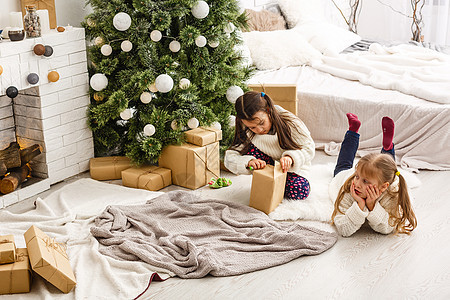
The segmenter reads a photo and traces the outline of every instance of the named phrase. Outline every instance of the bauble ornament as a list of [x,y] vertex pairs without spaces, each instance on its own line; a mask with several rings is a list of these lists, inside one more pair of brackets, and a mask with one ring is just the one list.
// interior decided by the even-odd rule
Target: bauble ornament
[[229,22],[225,27],[224,29],[225,33],[229,34],[233,32],[235,29],[235,25],[233,23]]
[[209,41],[208,44],[210,47],[215,48],[219,46],[220,42],[218,41]]
[[33,51],[35,54],[40,56],[44,54],[45,52],[45,46],[41,44],[36,44],[33,49]]
[[48,80],[51,82],[55,82],[59,80],[60,76],[58,72],[56,71],[52,71],[48,73]]
[[52,47],[48,45],[45,46],[45,51],[43,55],[46,57],[50,57],[53,53],[54,51]]
[[197,118],[193,117],[194,118],[189,119],[187,123],[188,127],[192,129],[197,128],[199,126],[199,122]]
[[11,86],[6,89],[6,95],[12,99],[16,97],[18,94],[18,90],[15,86]]
[[200,1],[202,0],[198,1],[197,1],[191,9],[191,12],[194,17],[198,19],[202,19],[209,15],[209,5],[204,1]]
[[131,17],[126,13],[124,12],[120,12],[116,14],[113,19],[113,25],[116,29],[120,31],[124,31],[128,29],[131,25],[132,19],[131,21]]
[[103,100],[104,98],[104,96],[98,93],[94,93],[93,97],[95,101],[96,101],[98,102]]
[[162,33],[158,30],[154,30],[150,33],[150,37],[152,41],[156,42],[160,41],[162,37]]
[[128,52],[132,50],[133,46],[133,44],[128,40],[123,40],[121,44],[121,48],[124,52]]
[[104,74],[100,73],[97,73],[93,75],[90,80],[90,85],[94,90],[99,91],[103,90],[108,84],[108,80],[106,76]]
[[3,68],[0,64],[0,76],[3,72]]
[[147,124],[146,126],[145,124],[143,131],[146,136],[151,136],[155,134],[156,130],[155,126],[151,124]]
[[238,86],[232,86],[228,88],[226,93],[226,97],[229,102],[234,103],[236,102],[237,98],[244,94],[243,90]]
[[154,93],[158,92],[158,88],[157,90],[156,86],[154,82],[152,83],[148,86],[148,88],[149,90]]
[[179,83],[179,87],[184,90],[188,88],[189,88],[189,87],[191,83],[189,80],[190,79],[184,78],[182,78]]
[[207,39],[202,35],[198,36],[195,40],[195,44],[199,47],[204,47],[207,43]]
[[162,93],[166,93],[172,90],[174,84],[173,80],[169,75],[165,74],[162,74],[158,76],[155,81],[155,85],[158,91]]
[[169,45],[169,48],[171,51],[176,53],[177,52],[181,49],[181,44],[177,41],[176,40],[172,41]]
[[133,114],[134,114],[134,110],[130,108],[128,108],[124,110],[120,113],[120,117],[124,120],[130,120],[128,119],[132,118]]
[[231,127],[235,127],[236,123],[236,117],[234,115],[230,115],[229,120],[229,126]]
[[140,96],[140,101],[145,104],[147,104],[151,102],[152,98],[152,94],[148,92],[143,92]]
[[39,78],[38,74],[34,73],[30,73],[27,77],[27,79],[28,83],[33,84],[34,84],[38,83],[39,79]]
[[171,127],[173,130],[177,130],[178,128],[178,124],[176,120],[173,120],[171,123]]
[[100,50],[101,52],[104,56],[108,56],[111,55],[111,54],[113,50],[111,46],[108,44],[106,44],[102,46]]
[[217,130],[221,130],[221,124],[218,122],[216,121],[212,123],[211,126],[212,128]]
[[104,40],[103,38],[99,36],[100,37],[96,37],[94,40],[94,44],[98,46],[102,45],[103,43],[104,45]]

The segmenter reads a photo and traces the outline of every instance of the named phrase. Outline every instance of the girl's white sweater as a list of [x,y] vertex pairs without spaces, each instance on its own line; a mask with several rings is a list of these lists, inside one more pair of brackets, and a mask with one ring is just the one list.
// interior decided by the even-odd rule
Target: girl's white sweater
[[[277,133],[273,134],[255,135],[251,140],[254,146],[277,161],[284,156],[290,156],[293,160],[293,164],[289,172],[293,172],[299,175],[304,175],[310,165],[315,153],[315,145],[309,131],[304,123],[297,117],[291,113],[276,105],[275,107],[281,115],[287,115],[293,119],[298,131],[294,130],[291,131],[294,139],[303,148],[298,150],[286,150],[281,148],[278,141],[278,137]],[[236,174],[251,174],[251,171],[247,169],[248,163],[251,160],[256,158],[250,155],[241,155],[238,151],[232,150],[227,150],[225,153],[225,157],[224,164],[227,169]]]

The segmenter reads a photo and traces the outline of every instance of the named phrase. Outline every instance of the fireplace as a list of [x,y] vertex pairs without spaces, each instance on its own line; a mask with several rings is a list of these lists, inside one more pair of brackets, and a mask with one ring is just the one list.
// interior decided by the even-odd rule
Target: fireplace
[[[84,29],[80,28],[74,28],[61,33],[54,31],[38,38],[12,42],[7,40],[0,42],[0,65],[4,69],[0,77],[0,149],[4,149],[12,142],[17,142],[22,149],[38,143],[42,148],[42,153],[34,158],[30,163],[32,171],[32,177],[27,179],[21,187],[15,191],[4,195],[0,194],[0,209],[33,196],[49,188],[53,184],[85,171],[89,169],[89,159],[94,156],[92,133],[88,127],[86,114],[89,103],[88,91],[89,87]],[[50,57],[38,56],[33,51],[33,47],[37,44],[50,45],[53,49],[53,53]],[[15,86],[19,91],[19,95],[12,99],[5,95],[8,86]],[[31,85],[26,79],[29,73],[37,73],[40,79],[37,84]],[[47,76],[50,71],[57,71],[61,78],[56,82],[49,82]]]

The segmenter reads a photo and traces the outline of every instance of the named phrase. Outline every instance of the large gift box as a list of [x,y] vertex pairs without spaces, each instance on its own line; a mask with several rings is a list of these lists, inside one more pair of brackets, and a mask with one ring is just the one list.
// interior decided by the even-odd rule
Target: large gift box
[[16,249],[14,241],[14,236],[12,235],[3,235],[5,236],[0,236],[0,264],[3,264],[12,263],[15,261]]
[[171,169],[172,173],[172,183],[184,187],[191,189],[196,189],[206,185],[211,179],[220,177],[219,143],[218,141],[211,144],[203,146],[199,146],[191,144],[174,145],[170,145],[164,148],[159,159],[159,166],[166,168]]
[[184,133],[186,138],[186,141],[189,143],[194,144],[199,146],[203,146],[215,142],[220,141],[222,138],[222,132],[220,129],[216,129],[208,127],[197,127],[197,128],[190,130],[189,130]]
[[283,173],[280,164],[276,162],[275,166],[269,165],[262,169],[254,170],[253,173],[250,200],[250,206],[264,212],[264,213],[268,214],[274,210],[281,202],[283,200],[286,180],[287,173]]
[[122,184],[125,186],[135,188],[146,189],[152,191],[156,191],[161,189],[167,186],[172,184],[171,171],[170,169],[163,168],[155,166],[143,166],[141,167],[135,167],[127,169],[122,172]]
[[25,7],[29,5],[33,5],[35,6],[37,10],[47,9],[49,14],[49,18],[50,28],[53,29],[57,27],[56,13],[55,4],[55,0],[21,0],[21,7],[23,16],[25,16],[26,12]]
[[90,159],[90,174],[92,179],[99,180],[108,180],[121,179],[121,172],[126,169],[127,169],[133,166],[129,158],[124,156],[112,156],[108,157],[99,157]]
[[29,255],[31,266],[34,271],[63,292],[66,293],[70,292],[76,284],[76,280],[73,272],[64,246],[56,242],[33,224],[24,234],[25,240]]
[[291,112],[295,115],[298,115],[297,86],[294,84],[263,84],[265,85],[257,84],[251,84],[247,86],[252,90],[259,92],[264,92],[269,95],[276,105],[279,105],[285,109]]
[[8,264],[0,265],[0,294],[6,294],[25,293],[30,291],[32,277],[31,276],[31,271],[27,249],[25,248],[17,248],[17,258],[15,262]]

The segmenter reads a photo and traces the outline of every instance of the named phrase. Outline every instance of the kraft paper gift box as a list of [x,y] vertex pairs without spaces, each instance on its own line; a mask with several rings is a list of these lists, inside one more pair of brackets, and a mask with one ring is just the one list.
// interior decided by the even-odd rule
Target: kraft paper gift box
[[292,84],[263,84],[265,85],[257,84],[251,84],[247,86],[252,90],[259,92],[265,92],[273,100],[276,105],[279,105],[285,109],[291,112],[295,115],[297,115],[298,111],[297,90],[297,86]]
[[17,248],[17,257],[15,262],[8,264],[0,265],[0,294],[7,294],[26,293],[30,291],[32,278],[31,271],[27,249],[25,248]]
[[277,161],[274,166],[268,165],[262,169],[254,170],[253,173],[250,198],[250,206],[264,212],[264,213],[268,214],[274,210],[281,202],[283,200],[286,180],[287,173],[283,173],[281,166]]
[[65,293],[70,292],[76,284],[76,280],[69,261],[64,245],[57,243],[38,228],[36,226],[32,225],[24,234],[25,239],[31,266],[34,271],[60,290]]
[[92,179],[99,180],[108,180],[121,179],[121,172],[126,169],[127,169],[133,166],[129,158],[124,156],[112,156],[108,157],[99,157],[90,159],[90,174]]
[[6,264],[15,262],[16,248],[13,235],[3,235],[5,236],[0,236],[0,264]]
[[159,159],[159,166],[170,169],[172,173],[172,183],[184,187],[191,189],[196,189],[206,185],[211,179],[220,177],[219,143],[220,142],[216,142],[203,146],[199,146],[187,143],[180,145],[170,145],[164,148]]
[[155,166],[144,166],[139,168],[135,167],[131,168],[122,171],[122,184],[125,186],[134,188],[145,189],[152,191],[156,191],[161,189],[167,186],[172,184],[171,170]]
[[214,142],[220,141],[222,138],[222,132],[220,129],[216,129],[207,127],[200,127],[193,129],[185,132],[186,142],[200,146],[202,146],[213,143]]

